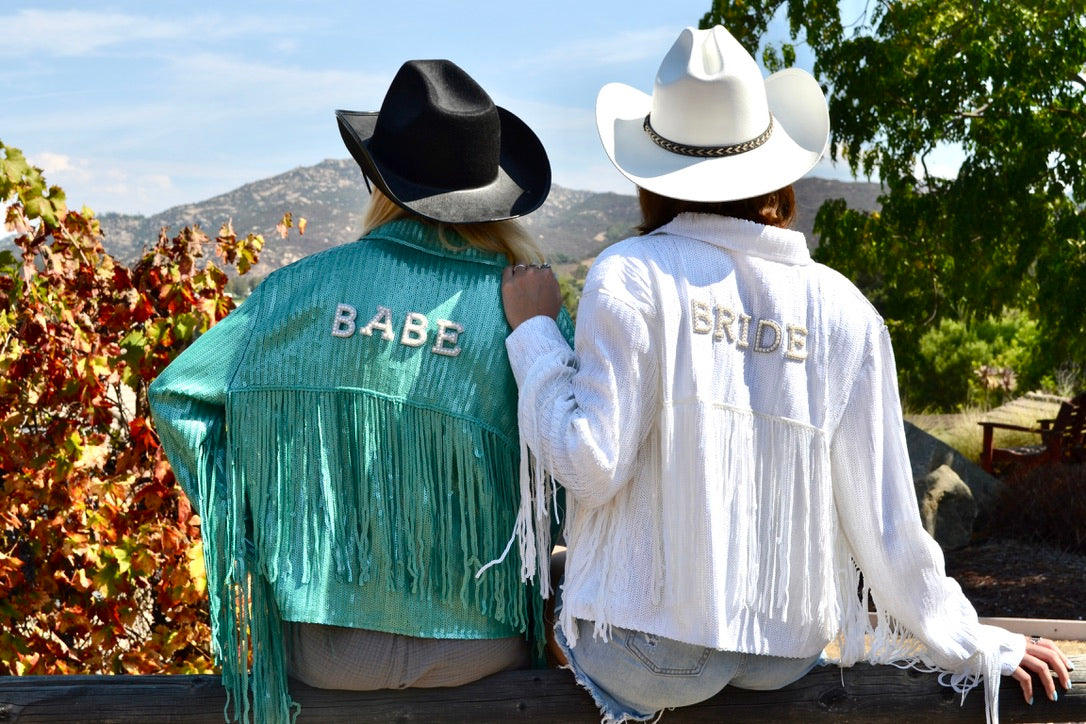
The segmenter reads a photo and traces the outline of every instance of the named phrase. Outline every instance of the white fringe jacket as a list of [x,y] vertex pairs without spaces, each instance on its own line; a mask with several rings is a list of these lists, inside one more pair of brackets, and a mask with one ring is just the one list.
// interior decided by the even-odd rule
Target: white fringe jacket
[[[625,240],[601,253],[588,276],[578,312],[574,353],[549,317],[528,319],[506,341],[518,385],[521,444],[534,455],[534,472],[522,453],[522,508],[518,526],[524,562],[544,558],[547,507],[543,468],[567,489],[567,552],[561,625],[575,646],[574,617],[594,621],[601,636],[615,625],[719,649],[791,657],[811,657],[837,637],[844,666],[862,659],[945,671],[943,681],[963,694],[985,679],[990,719],[995,717],[999,675],[1012,673],[1024,654],[1024,637],[980,623],[957,583],[945,575],[941,550],[921,526],[906,446],[890,340],[882,319],[854,286],[839,274],[811,260],[803,234],[725,217],[685,214],[650,235]],[[869,597],[878,605],[878,625],[871,626],[867,611]]]

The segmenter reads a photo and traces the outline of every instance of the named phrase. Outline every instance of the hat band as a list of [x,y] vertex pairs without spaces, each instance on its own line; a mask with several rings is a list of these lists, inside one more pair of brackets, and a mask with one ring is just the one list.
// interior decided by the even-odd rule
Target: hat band
[[763,133],[753,139],[737,144],[721,146],[694,146],[677,143],[659,135],[652,127],[649,114],[645,118],[643,126],[644,130],[656,145],[670,152],[688,156],[711,158],[734,156],[751,151],[763,145],[771,135],[773,127],[773,118],[771,114],[769,124]]

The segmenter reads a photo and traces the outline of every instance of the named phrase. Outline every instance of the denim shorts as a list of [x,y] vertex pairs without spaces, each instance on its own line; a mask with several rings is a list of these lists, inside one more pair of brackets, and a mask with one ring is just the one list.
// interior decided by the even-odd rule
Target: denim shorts
[[593,622],[577,619],[578,635],[576,646],[570,648],[559,624],[554,625],[556,642],[565,654],[576,679],[593,697],[605,724],[652,719],[665,709],[698,703],[714,696],[727,685],[750,690],[771,690],[781,688],[801,678],[820,662],[821,655],[801,659],[728,652],[612,626],[608,642],[593,636]]

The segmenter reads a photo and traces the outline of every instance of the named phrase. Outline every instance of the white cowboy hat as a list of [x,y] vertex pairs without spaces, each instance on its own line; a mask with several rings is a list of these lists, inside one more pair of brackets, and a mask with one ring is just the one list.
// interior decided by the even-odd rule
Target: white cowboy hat
[[618,82],[602,87],[596,102],[596,124],[606,153],[619,171],[638,186],[664,196],[698,202],[728,201],[758,196],[785,187],[809,172],[823,155],[829,136],[829,111],[821,87],[809,73],[793,67],[764,78],[752,57],[723,26],[705,30],[685,27],[659,67],[652,96]]

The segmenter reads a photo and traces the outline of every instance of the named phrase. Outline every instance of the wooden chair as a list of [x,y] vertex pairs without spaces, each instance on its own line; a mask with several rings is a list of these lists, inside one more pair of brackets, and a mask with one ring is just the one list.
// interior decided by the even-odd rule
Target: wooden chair
[[[1039,420],[1036,428],[991,421],[977,423],[983,427],[981,467],[990,474],[1001,475],[1013,468],[1023,472],[1041,465],[1059,462],[1068,463],[1086,462],[1086,391],[1067,402],[1062,402],[1055,419]],[[994,429],[1021,431],[1040,435],[1040,444],[1014,447],[1000,448],[994,446]]]

